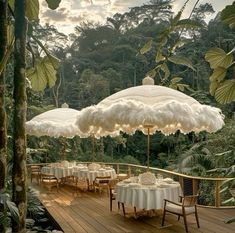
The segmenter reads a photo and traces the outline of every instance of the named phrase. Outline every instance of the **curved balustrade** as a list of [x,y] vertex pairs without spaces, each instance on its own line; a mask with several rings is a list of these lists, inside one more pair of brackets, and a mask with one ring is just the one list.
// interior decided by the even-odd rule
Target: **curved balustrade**
[[[215,177],[206,177],[192,176],[179,173],[172,171],[151,167],[150,166],[148,170],[156,174],[160,174],[164,177],[170,177],[180,182],[182,190],[185,195],[194,195],[199,194],[199,205],[203,206],[220,208],[218,207],[234,208],[235,206],[228,205],[224,205],[222,199],[228,199],[232,197],[228,189],[227,191],[221,192],[221,189],[223,182],[235,180],[235,178]],[[145,166],[131,164],[121,163],[105,163],[101,162],[99,163],[111,166],[116,169],[117,174],[123,173],[127,173],[128,176],[137,175],[146,171],[147,167]],[[37,165],[44,166],[50,163],[38,163],[36,164],[29,164],[26,166]],[[92,162],[79,162],[79,163],[88,164]],[[100,162],[95,162],[98,163]]]

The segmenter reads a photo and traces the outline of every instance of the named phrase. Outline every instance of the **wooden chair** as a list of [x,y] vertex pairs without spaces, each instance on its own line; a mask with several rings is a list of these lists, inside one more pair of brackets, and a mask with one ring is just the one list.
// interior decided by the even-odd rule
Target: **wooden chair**
[[108,192],[109,188],[109,181],[111,178],[111,176],[97,176],[94,181],[93,184],[94,189],[95,193],[97,188],[98,189],[100,194],[101,194],[102,189],[106,189]]
[[50,174],[46,174],[42,173],[41,176],[41,183],[49,189],[50,192],[52,189],[52,187],[56,187],[57,189],[57,193],[58,191],[59,183],[57,178],[54,175]]
[[34,177],[36,179],[38,184],[40,183],[41,179],[41,166],[36,165],[32,165],[31,167],[30,165],[31,180],[31,184]]
[[[108,184],[109,186],[109,191],[110,207],[110,211],[112,211],[112,201],[115,200],[116,200],[116,189],[115,191],[116,185],[119,181],[118,179],[111,179]],[[120,204],[118,201],[118,209],[120,209]]]
[[181,215],[184,219],[184,223],[186,232],[188,232],[188,228],[187,223],[186,216],[190,214],[195,214],[197,224],[198,228],[200,228],[198,216],[197,207],[197,195],[193,195],[189,196],[183,196],[185,197],[180,196],[180,201],[179,203],[164,199],[165,200],[164,207],[162,222],[162,227],[164,224],[166,211],[167,212],[177,215],[178,215],[178,221],[180,218]]
[[[110,211],[112,211],[112,204],[113,200],[116,200],[116,185],[119,181],[119,179],[117,178],[115,179],[113,179],[109,180],[109,184],[108,182],[109,187],[109,191],[110,207]],[[125,210],[124,203],[121,203],[124,216],[125,216]],[[120,210],[120,202],[118,202],[118,210]]]

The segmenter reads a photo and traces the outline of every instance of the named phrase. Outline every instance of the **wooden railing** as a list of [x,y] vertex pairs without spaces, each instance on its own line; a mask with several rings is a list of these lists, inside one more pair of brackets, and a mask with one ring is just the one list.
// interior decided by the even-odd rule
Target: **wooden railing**
[[[222,195],[221,190],[221,186],[223,182],[235,180],[235,178],[215,177],[206,177],[192,176],[171,171],[152,167],[149,167],[149,171],[150,171],[156,174],[160,174],[164,177],[170,177],[180,182],[182,188],[182,192],[186,195],[194,195],[199,194],[199,205],[210,207],[215,207],[217,208],[222,207],[231,208],[235,208],[235,206],[227,205],[223,205],[221,195]],[[105,163],[101,162],[99,163],[111,166],[116,170],[117,174],[124,173],[130,176],[138,175],[146,171],[147,167],[145,166],[131,164],[123,163]],[[204,202],[203,201],[205,195],[210,195],[211,201],[214,202],[209,204]],[[26,166],[37,165],[44,166],[50,163],[39,163],[35,164],[29,164]],[[228,191],[223,198],[229,198],[231,194],[230,195]],[[88,164],[92,162],[78,162],[81,163]]]

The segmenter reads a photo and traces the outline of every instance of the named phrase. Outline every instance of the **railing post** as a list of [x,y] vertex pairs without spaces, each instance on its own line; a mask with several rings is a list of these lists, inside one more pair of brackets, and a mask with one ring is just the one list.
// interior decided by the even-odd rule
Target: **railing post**
[[117,174],[119,174],[119,164],[115,164],[117,165]]
[[132,166],[128,165],[128,175],[130,178],[131,174],[131,167]]
[[184,179],[184,178],[179,176],[179,183],[180,183],[183,194],[183,196],[185,192],[184,191],[184,181],[183,183]]
[[197,195],[198,191],[198,180],[196,179],[192,179],[192,187],[193,195]]
[[216,182],[215,197],[215,207],[220,207],[220,201],[221,203],[220,196],[220,185],[221,181],[217,180]]

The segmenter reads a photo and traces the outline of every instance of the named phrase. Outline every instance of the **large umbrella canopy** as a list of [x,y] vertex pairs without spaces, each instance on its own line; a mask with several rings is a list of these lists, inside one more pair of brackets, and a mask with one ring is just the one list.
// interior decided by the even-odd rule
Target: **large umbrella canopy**
[[153,80],[148,77],[143,80],[147,85],[132,87],[118,92],[106,98],[96,105],[85,108],[78,114],[77,123],[79,130],[83,133],[97,132],[102,135],[111,133],[115,131],[122,131],[132,135],[137,130],[139,130],[146,134],[148,133],[152,134],[159,130],[166,135],[174,133],[179,130],[183,133],[206,131],[209,132],[215,132],[224,126],[223,115],[220,109],[206,105],[201,104],[193,98],[181,92],[162,86],[153,85]]
[[[94,138],[99,138],[102,136],[107,136],[107,133],[101,135],[97,132],[90,131],[88,135],[81,132],[75,124],[79,113],[79,111],[71,108],[68,108],[68,104],[62,104],[62,108],[58,108],[51,110],[45,112],[36,116],[26,123],[26,133],[30,135],[34,135],[40,137],[40,136],[61,137],[71,138],[75,136],[79,136],[79,137],[83,138],[91,136],[93,138],[92,142],[93,152],[93,161],[94,159],[94,155],[95,151],[94,146]],[[117,130],[116,132],[108,133],[112,136],[116,136],[120,133]]]
[[183,133],[206,131],[209,132],[215,132],[224,126],[223,115],[220,109],[213,107],[201,104],[193,98],[181,92],[166,87],[154,85],[153,79],[146,77],[143,81],[143,85],[129,88],[118,92],[106,98],[96,105],[85,108],[79,113],[76,124],[81,132],[86,134],[92,132],[101,135],[106,135],[122,131],[129,134],[133,134],[137,129],[148,135],[147,150],[147,165],[149,169],[149,135],[159,131],[166,135],[172,134],[179,130]]
[[86,135],[79,131],[75,124],[79,111],[77,110],[65,107],[62,107],[47,111],[41,114],[36,116],[26,123],[26,133],[32,135],[39,136],[37,137],[43,136],[60,137],[60,136],[64,137],[71,138],[77,135],[81,137],[86,137]]

